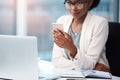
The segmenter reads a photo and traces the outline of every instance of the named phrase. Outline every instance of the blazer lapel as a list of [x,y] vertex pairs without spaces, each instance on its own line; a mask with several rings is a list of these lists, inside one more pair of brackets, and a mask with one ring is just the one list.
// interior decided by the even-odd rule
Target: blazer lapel
[[68,18],[64,27],[65,28],[64,31],[67,32],[68,32],[69,28],[70,27],[73,20],[73,17],[71,16],[69,17]]

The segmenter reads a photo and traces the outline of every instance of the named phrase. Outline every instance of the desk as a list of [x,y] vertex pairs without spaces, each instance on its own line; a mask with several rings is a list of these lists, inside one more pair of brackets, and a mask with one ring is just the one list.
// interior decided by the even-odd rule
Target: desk
[[[40,59],[38,63],[40,75],[44,73],[45,74],[49,74],[54,73],[54,69],[55,69],[52,63],[47,61],[41,60]],[[75,80],[120,80],[120,77],[112,76],[112,79],[95,79],[91,78],[81,79],[72,79]],[[62,78],[56,80],[69,80],[65,78],[60,79]],[[40,80],[42,80],[41,78]],[[72,80],[71,78],[70,80]],[[44,80],[44,79],[43,78],[43,80]]]

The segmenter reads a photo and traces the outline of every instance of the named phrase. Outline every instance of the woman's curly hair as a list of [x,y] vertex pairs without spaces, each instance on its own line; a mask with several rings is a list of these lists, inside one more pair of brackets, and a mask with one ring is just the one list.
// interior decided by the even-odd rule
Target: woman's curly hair
[[89,9],[89,10],[93,10],[92,9],[97,7],[99,5],[100,1],[101,0],[94,0],[93,3]]

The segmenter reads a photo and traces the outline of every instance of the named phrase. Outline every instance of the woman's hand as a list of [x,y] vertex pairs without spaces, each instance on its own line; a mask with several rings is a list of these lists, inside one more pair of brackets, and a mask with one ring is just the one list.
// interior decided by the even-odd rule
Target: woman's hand
[[53,31],[54,39],[54,41],[59,47],[69,50],[70,52],[71,57],[75,58],[73,57],[76,55],[77,51],[77,49],[73,43],[72,37],[67,33],[62,31],[58,29],[57,29]]
[[97,63],[94,68],[94,70],[105,71],[106,72],[110,72],[110,69],[108,67],[101,63]]

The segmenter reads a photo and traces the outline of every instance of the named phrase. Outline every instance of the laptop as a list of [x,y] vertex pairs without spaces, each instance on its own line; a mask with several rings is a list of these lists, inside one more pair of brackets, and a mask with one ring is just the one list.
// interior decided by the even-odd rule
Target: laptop
[[4,35],[0,35],[0,79],[5,80],[3,79],[8,80],[6,79],[15,80],[38,80],[38,65],[37,60],[38,62],[37,58],[38,54],[37,49],[37,41],[36,37],[25,36],[21,37],[23,36],[16,36]]

